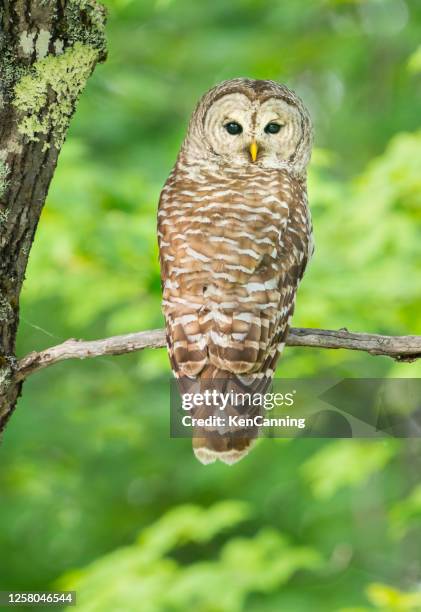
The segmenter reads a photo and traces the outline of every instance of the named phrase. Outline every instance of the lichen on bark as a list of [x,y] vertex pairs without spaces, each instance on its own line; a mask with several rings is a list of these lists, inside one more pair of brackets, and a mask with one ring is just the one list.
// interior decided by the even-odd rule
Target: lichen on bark
[[25,5],[22,0],[3,0],[0,5],[0,107],[12,99],[14,87],[19,79],[33,72],[34,62],[52,56],[58,56],[79,43],[97,51],[96,61],[105,61],[107,52],[105,32],[106,10],[97,0],[27,0]]
[[[5,193],[7,189],[8,183],[9,168],[6,162],[1,159],[0,160],[0,199],[2,198]],[[0,222],[1,220],[1,212],[0,214]]]
[[18,132],[27,137],[29,141],[38,141],[40,134],[51,134],[55,145],[58,149],[62,146],[75,104],[89,77],[98,59],[98,50],[92,47],[78,42],[64,53],[58,56],[50,55],[34,64],[31,73],[22,77],[15,85],[13,105],[18,109]]
[[[98,50],[100,60],[104,60],[106,56],[106,40],[104,35],[105,19],[105,11],[103,6],[92,0],[71,0],[67,2],[66,10],[66,14],[68,26],[68,33],[70,42],[80,42],[92,46]],[[80,19],[81,13],[85,14],[86,18],[90,23],[90,27],[86,28],[84,21]]]

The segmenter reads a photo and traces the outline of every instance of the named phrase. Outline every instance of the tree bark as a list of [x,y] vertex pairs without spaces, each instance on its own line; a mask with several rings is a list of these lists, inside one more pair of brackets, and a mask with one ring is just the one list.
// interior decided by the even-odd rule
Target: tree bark
[[28,259],[38,222],[66,133],[80,93],[98,61],[103,61],[106,57],[105,34],[105,9],[93,0],[0,0],[0,432],[4,428],[15,406],[22,384],[15,375],[17,366],[15,351],[16,336],[19,322],[19,299]]

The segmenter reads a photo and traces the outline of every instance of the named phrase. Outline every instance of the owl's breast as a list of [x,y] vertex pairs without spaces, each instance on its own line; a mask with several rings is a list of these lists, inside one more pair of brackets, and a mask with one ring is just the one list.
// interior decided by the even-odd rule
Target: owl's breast
[[301,256],[304,251],[301,243],[306,231],[305,198],[297,196],[297,187],[285,173],[257,169],[247,175],[236,176],[232,173],[200,181],[172,179],[168,182],[161,196],[158,222],[163,293],[163,308],[178,364],[185,363],[184,371],[194,375],[209,361],[217,368],[239,373],[258,371],[266,359],[273,359],[293,308],[296,285],[300,274]]
[[222,289],[241,292],[241,288],[258,272],[263,282],[273,277],[273,272],[277,267],[281,236],[289,217],[288,191],[281,189],[282,181],[277,174],[267,173],[259,176],[226,177],[217,184],[209,178],[206,182],[173,185],[162,197],[159,214],[160,246],[163,259],[171,263],[170,268],[180,287],[189,292],[200,292],[211,283]]

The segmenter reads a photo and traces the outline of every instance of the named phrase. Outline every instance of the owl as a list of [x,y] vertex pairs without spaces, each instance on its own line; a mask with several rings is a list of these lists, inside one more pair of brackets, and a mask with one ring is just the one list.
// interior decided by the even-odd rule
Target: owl
[[[278,359],[284,348],[289,325],[294,309],[297,288],[313,251],[312,226],[307,200],[306,173],[311,154],[313,131],[309,114],[300,98],[286,86],[272,81],[239,78],[222,82],[204,94],[193,113],[175,165],[161,192],[158,214],[158,235],[163,299],[162,303],[170,362],[181,391],[208,388],[214,383],[225,389],[247,389],[264,392],[271,382]],[[258,432],[253,427],[235,431],[231,428],[203,428],[197,428],[193,436],[193,451],[204,465],[218,460],[233,464],[247,454]]]

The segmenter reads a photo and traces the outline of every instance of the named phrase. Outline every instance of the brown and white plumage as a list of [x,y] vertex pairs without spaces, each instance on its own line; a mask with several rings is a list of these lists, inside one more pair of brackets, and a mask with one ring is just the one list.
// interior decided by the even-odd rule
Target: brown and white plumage
[[[311,154],[312,130],[308,113],[300,99],[286,87],[270,81],[236,79],[222,83],[203,96],[191,118],[188,132],[174,167],[161,193],[158,217],[158,228],[164,312],[171,365],[183,388],[182,381],[191,381],[203,388],[213,380],[225,381],[224,386],[264,390],[272,378],[278,357],[282,351],[294,307],[296,291],[313,248],[311,222],[306,195],[306,168]],[[218,458],[227,463],[233,463],[247,453],[256,431],[232,432],[197,432],[193,442],[196,456],[205,464]],[[241,125],[241,134],[227,133],[227,123]],[[268,133],[269,123],[280,125],[279,133]]]

